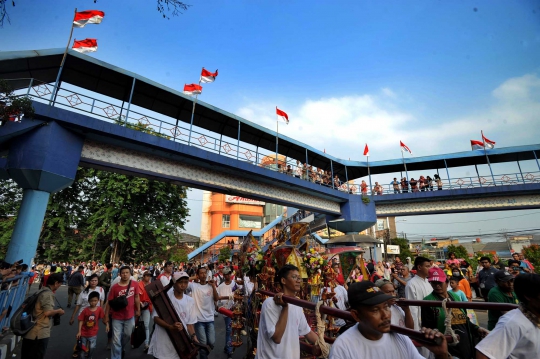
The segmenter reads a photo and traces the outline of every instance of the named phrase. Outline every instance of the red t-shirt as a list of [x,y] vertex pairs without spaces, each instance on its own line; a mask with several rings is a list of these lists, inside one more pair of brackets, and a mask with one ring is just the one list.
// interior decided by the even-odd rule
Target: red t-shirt
[[[118,311],[114,311],[111,307],[110,310],[113,319],[120,320],[127,320],[133,318],[135,313],[135,308],[134,295],[140,295],[140,289],[138,283],[135,281],[131,281],[131,284],[129,292],[127,296],[128,306]],[[127,291],[128,285],[122,286],[118,283],[111,287],[108,297],[108,300],[112,300],[120,295],[124,295]]]
[[83,322],[81,329],[81,336],[86,338],[93,337],[97,335],[99,326],[98,325],[98,321],[104,317],[104,310],[100,307],[96,307],[96,311],[91,311],[90,307],[86,307],[78,316],[78,320]]

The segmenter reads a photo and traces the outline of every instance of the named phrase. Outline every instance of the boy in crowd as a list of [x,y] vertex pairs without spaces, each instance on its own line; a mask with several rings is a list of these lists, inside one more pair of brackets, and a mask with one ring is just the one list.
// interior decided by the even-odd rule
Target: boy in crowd
[[[78,315],[78,332],[76,337],[82,341],[82,345],[86,346],[86,351],[81,351],[80,359],[91,358],[96,345],[98,329],[99,329],[98,323],[100,319],[104,318],[104,312],[102,308],[98,306],[100,295],[98,292],[91,292],[88,297],[89,308],[88,306]],[[109,325],[107,321],[106,326],[106,331],[109,332]]]

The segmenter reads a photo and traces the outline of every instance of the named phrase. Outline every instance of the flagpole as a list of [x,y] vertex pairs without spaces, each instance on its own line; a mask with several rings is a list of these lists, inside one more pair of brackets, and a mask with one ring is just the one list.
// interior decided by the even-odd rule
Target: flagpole
[[276,108],[276,117],[277,115],[276,122],[276,172],[278,169],[278,146],[279,124],[279,118],[277,114],[277,105]]
[[368,173],[370,189],[370,193],[373,194],[372,191],[372,184],[370,172],[369,159],[369,155],[365,157],[367,157],[367,163]]
[[[195,99],[193,103],[191,118],[190,123],[190,128],[188,142],[188,146],[189,146],[191,142],[192,128],[193,124],[195,107],[197,102],[198,94],[196,94],[195,97]],[[201,77],[198,84],[200,87],[201,81]],[[204,70],[204,67],[201,68]],[[201,72],[202,74],[202,71]],[[176,133],[175,134],[176,136]]]
[[409,182],[408,173],[405,161],[404,159],[403,150],[401,150],[402,154],[402,161],[403,159],[404,169],[405,169],[407,182]]
[[68,50],[71,42],[74,26],[75,17],[77,12],[77,8],[75,8],[74,13],[74,17],[72,23],[69,39],[65,50],[62,58],[58,74],[55,83],[49,102],[49,106],[55,97],[57,91],[58,85],[65,62],[67,55]]
[[490,169],[491,174],[494,186],[496,186],[495,178],[494,177],[490,163],[487,153],[485,143],[485,139],[483,134],[483,130],[481,130],[481,132],[483,143],[484,152],[485,154],[489,169]]

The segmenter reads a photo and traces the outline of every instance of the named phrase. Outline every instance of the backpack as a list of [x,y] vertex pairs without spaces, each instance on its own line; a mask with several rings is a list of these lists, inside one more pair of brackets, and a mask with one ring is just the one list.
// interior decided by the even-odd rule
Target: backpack
[[[21,305],[15,312],[10,321],[10,328],[15,335],[22,336],[26,335],[35,325],[38,318],[33,318],[33,313],[38,299],[41,293],[42,293],[47,289],[42,289],[25,299]],[[27,328],[22,328],[21,323],[21,318],[23,313],[25,313],[25,311],[30,318],[30,324],[25,327]]]

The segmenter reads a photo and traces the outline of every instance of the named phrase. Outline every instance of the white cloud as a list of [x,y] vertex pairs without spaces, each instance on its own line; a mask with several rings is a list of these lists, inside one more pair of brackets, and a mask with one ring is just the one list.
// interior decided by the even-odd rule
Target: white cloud
[[[440,118],[425,118],[423,105],[414,103],[409,94],[401,94],[389,88],[383,88],[379,94],[359,94],[336,98],[332,97],[306,100],[297,107],[282,108],[289,114],[290,122],[289,126],[280,126],[280,132],[286,135],[339,158],[357,160],[364,160],[361,154],[365,141],[370,145],[371,160],[380,160],[400,157],[399,146],[400,139],[408,145],[416,156],[425,156],[441,153],[465,151],[469,149],[469,139],[480,139],[480,130],[484,130],[487,137],[496,141],[498,145],[503,147],[535,142],[540,129],[538,118],[540,111],[540,79],[535,73],[522,76],[508,79],[492,91],[492,103],[482,108],[471,109],[469,114],[461,117],[442,120],[447,115],[442,112]],[[274,106],[269,103],[251,103],[236,111],[240,116],[271,129],[275,128]]]

